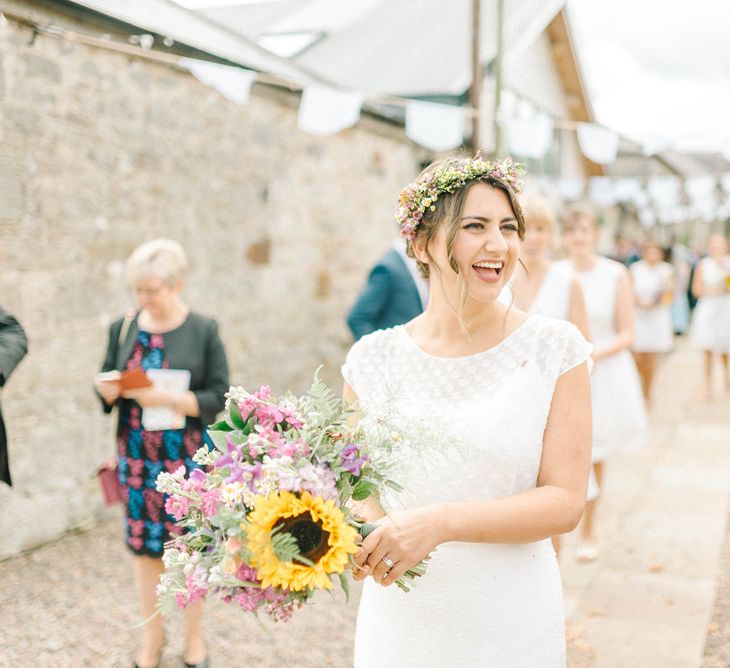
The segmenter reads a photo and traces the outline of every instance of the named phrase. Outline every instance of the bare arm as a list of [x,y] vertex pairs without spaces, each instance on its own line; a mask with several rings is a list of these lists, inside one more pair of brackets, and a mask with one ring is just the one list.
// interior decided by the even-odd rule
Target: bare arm
[[[543,451],[536,489],[494,500],[438,504],[396,513],[378,522],[381,527],[365,539],[354,560],[358,566],[365,566],[360,576],[371,575],[385,586],[391,584],[407,570],[424,558],[439,544],[454,541],[477,543],[529,543],[572,530],[578,523],[584,510],[590,464],[591,436],[590,382],[586,363],[582,364],[561,376],[556,385],[543,442]],[[382,560],[386,555],[396,565],[388,572]]]
[[702,277],[702,267],[701,263],[698,263],[695,269],[694,273],[691,287],[691,291],[694,297],[698,299],[702,297],[704,292],[704,287]]
[[586,305],[582,289],[579,283],[576,279],[572,279],[571,286],[568,318],[579,330],[586,340],[591,341]]
[[614,317],[617,335],[613,341],[604,348],[594,351],[592,358],[597,362],[631,347],[634,341],[634,298],[627,270],[623,267],[617,282]]

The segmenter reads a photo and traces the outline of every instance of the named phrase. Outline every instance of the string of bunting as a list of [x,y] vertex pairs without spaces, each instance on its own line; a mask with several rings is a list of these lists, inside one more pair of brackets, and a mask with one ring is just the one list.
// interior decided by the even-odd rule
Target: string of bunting
[[[194,77],[235,104],[243,106],[248,102],[254,82],[302,93],[297,120],[302,131],[321,136],[333,135],[357,124],[363,108],[377,109],[378,105],[396,106],[405,109],[405,133],[414,142],[432,151],[444,151],[456,148],[463,144],[467,120],[479,112],[472,107],[422,101],[381,94],[364,94],[320,84],[306,85],[266,73],[176,55],[153,50],[155,37],[149,34],[133,35],[128,43],[69,30],[54,24],[44,25],[29,17],[3,9],[0,13],[0,29],[6,25],[8,18],[31,29],[34,37],[43,35],[147,59],[190,72]],[[668,224],[700,218],[706,220],[730,217],[730,172],[685,178],[674,176],[656,176],[643,180],[636,178],[593,177],[589,179],[565,177],[537,177],[539,187],[570,201],[588,197],[595,205],[606,208],[622,202],[635,205],[643,225]],[[606,166],[617,159],[621,135],[600,124],[552,118],[542,112],[530,118],[513,117],[502,114],[498,119],[510,153],[521,158],[542,159],[553,142],[555,129],[575,130],[580,151],[592,161]],[[165,46],[172,46],[172,40],[165,39]]]

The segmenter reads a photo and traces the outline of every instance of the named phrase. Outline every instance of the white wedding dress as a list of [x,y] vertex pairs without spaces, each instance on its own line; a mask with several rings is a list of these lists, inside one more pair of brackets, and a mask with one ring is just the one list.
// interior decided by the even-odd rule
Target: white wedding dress
[[[400,446],[397,479],[407,490],[385,496],[382,503],[390,511],[440,503],[497,499],[535,488],[541,458],[543,437],[557,377],[587,360],[591,347],[572,324],[534,315],[497,346],[469,357],[439,358],[422,351],[402,326],[376,332],[357,341],[347,356],[342,375],[356,393],[366,419],[388,419],[401,426],[404,439]],[[486,544],[446,543],[436,548],[426,574],[408,594],[394,586],[383,588],[368,578],[364,584],[356,631],[354,668],[450,667],[559,668],[565,664],[564,614],[561,581],[555,555],[549,539],[527,544]]]

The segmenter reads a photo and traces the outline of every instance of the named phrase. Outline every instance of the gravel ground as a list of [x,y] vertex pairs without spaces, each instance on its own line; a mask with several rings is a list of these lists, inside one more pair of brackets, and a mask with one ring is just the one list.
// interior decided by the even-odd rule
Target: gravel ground
[[730,516],[729,514],[726,537],[721,562],[724,566],[721,570],[718,581],[716,598],[705,647],[705,654],[702,668],[728,668],[730,664]]
[[[115,517],[91,531],[71,533],[61,540],[24,555],[0,563],[0,668],[129,667],[131,663],[139,634],[135,626],[141,621],[137,610],[131,570],[131,557],[121,542],[121,519]],[[355,584],[351,603],[347,606],[341,593],[334,601],[326,594],[320,596],[309,611],[302,611],[286,624],[276,624],[238,613],[214,600],[206,605],[206,627],[212,666],[227,667],[278,668],[292,664],[298,668],[351,667],[353,634],[359,588]],[[713,619],[709,627],[703,668],[728,668],[730,664],[730,568],[726,567],[721,574]],[[175,615],[167,621],[168,642],[161,668],[182,666],[181,615]],[[581,636],[568,628],[569,667],[586,665]],[[730,566],[730,528],[724,550],[724,563]]]
[[[0,666],[16,668],[61,668],[69,666],[118,667],[131,665],[139,633],[135,627],[141,620],[137,609],[131,569],[131,558],[121,540],[121,522],[116,519],[89,532],[69,534],[61,540],[30,553],[0,563]],[[354,623],[356,611],[355,600],[347,606],[341,593],[334,602],[329,595],[323,594],[312,604],[317,610],[302,611],[286,624],[277,624],[234,612],[232,608],[213,601],[206,606],[206,629],[212,666],[270,668],[292,665],[302,668],[351,665]],[[167,620],[168,643],[161,668],[182,666],[182,639],[181,614]],[[359,589],[354,588],[354,599],[359,595]]]

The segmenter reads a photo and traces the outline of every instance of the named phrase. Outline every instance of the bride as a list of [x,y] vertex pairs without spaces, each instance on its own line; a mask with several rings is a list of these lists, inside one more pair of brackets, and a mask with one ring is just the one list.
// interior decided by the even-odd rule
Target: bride
[[[428,168],[401,193],[400,228],[431,289],[427,311],[405,325],[372,333],[354,344],[343,367],[345,399],[357,401],[366,416],[395,414],[435,436],[432,444],[402,439],[398,477],[406,490],[381,499],[381,506],[361,509],[361,513],[378,525],[355,556],[355,577],[365,581],[357,622],[354,663],[356,668],[476,666],[551,668],[565,665],[564,612],[560,577],[550,537],[574,529],[583,513],[590,464],[591,414],[588,362],[591,347],[572,324],[536,315],[529,316],[496,300],[517,262],[525,224],[516,197],[518,168],[509,160],[493,163],[478,159],[453,158]],[[392,585],[403,573],[430,554],[428,571],[407,594]]]

